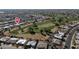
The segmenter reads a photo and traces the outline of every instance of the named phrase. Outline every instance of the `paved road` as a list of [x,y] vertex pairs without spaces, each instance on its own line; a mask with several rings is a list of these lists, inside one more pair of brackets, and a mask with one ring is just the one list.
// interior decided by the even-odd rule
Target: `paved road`
[[71,29],[68,34],[68,35],[65,46],[66,49],[70,49],[71,47],[71,43],[73,35],[76,30],[79,26],[79,24],[76,25],[72,28]]

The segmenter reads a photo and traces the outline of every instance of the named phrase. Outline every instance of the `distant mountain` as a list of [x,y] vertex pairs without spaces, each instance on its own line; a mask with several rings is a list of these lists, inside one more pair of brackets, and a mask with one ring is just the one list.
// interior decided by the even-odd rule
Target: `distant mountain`
[[79,12],[79,10],[77,9],[0,9],[0,11],[4,12],[5,13],[53,13],[51,12],[56,13],[71,13],[75,11],[75,12]]
[[0,11],[0,13],[6,13],[4,11]]

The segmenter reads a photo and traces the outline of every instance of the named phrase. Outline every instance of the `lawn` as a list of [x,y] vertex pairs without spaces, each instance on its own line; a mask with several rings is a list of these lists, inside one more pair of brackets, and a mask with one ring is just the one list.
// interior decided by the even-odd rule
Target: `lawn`
[[38,28],[41,28],[39,29],[43,28],[47,28],[52,26],[53,28],[54,24],[51,22],[43,22],[45,23],[38,24]]
[[[50,21],[43,21],[45,22],[37,23],[37,25],[39,29],[34,29],[35,32],[39,33],[41,29],[45,28],[49,28],[52,29],[55,25]],[[24,32],[27,32],[29,27],[32,27],[32,25],[28,26],[22,25],[21,28],[24,29]],[[19,29],[18,31],[20,31]]]
[[[40,34],[40,30],[44,28],[51,28],[51,30],[54,26],[54,24],[50,21],[46,21],[38,23],[37,22],[38,29],[34,29],[34,31],[37,33],[35,35],[31,35],[28,31],[28,28],[33,25],[28,26],[24,25],[21,25],[21,28],[25,31],[23,32],[22,33],[20,29],[13,29],[10,33],[10,35],[15,35],[21,37],[28,38],[32,38],[42,40],[46,38],[47,39],[46,37],[48,36],[42,36],[44,35]],[[19,34],[19,32],[20,32],[20,33]]]

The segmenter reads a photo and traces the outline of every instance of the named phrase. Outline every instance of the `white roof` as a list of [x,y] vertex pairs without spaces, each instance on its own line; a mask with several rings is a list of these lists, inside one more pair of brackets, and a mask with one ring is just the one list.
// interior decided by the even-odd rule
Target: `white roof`
[[63,32],[59,32],[60,35],[64,35],[64,33]]
[[0,41],[5,41],[10,38],[8,37],[2,37],[4,38],[0,38]]
[[18,38],[10,38],[10,40],[18,40]]
[[14,25],[9,25],[10,27]]
[[19,44],[23,44],[28,40],[23,39],[21,39],[17,41],[16,44],[21,43]]
[[68,29],[69,27],[68,26],[64,26],[64,28]]
[[36,45],[36,41],[30,41],[25,45],[32,45],[32,46]]
[[58,34],[55,34],[54,37],[61,39],[62,39],[62,35]]
[[63,32],[59,32],[59,33],[54,35],[54,37],[61,39],[63,38],[61,37],[65,34]]
[[13,24],[16,25],[21,25],[17,23],[18,24]]
[[10,28],[10,26],[6,26],[3,28]]
[[58,39],[53,39],[53,43],[60,44],[60,40]]

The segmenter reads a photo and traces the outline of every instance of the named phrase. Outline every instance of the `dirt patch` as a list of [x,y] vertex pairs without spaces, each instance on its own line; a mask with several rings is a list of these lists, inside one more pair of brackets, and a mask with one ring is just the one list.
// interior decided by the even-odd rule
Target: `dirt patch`
[[28,39],[39,40],[47,40],[49,36],[44,36],[39,33],[37,33],[33,35],[28,33],[29,34],[19,34],[15,36],[26,38],[24,39]]

